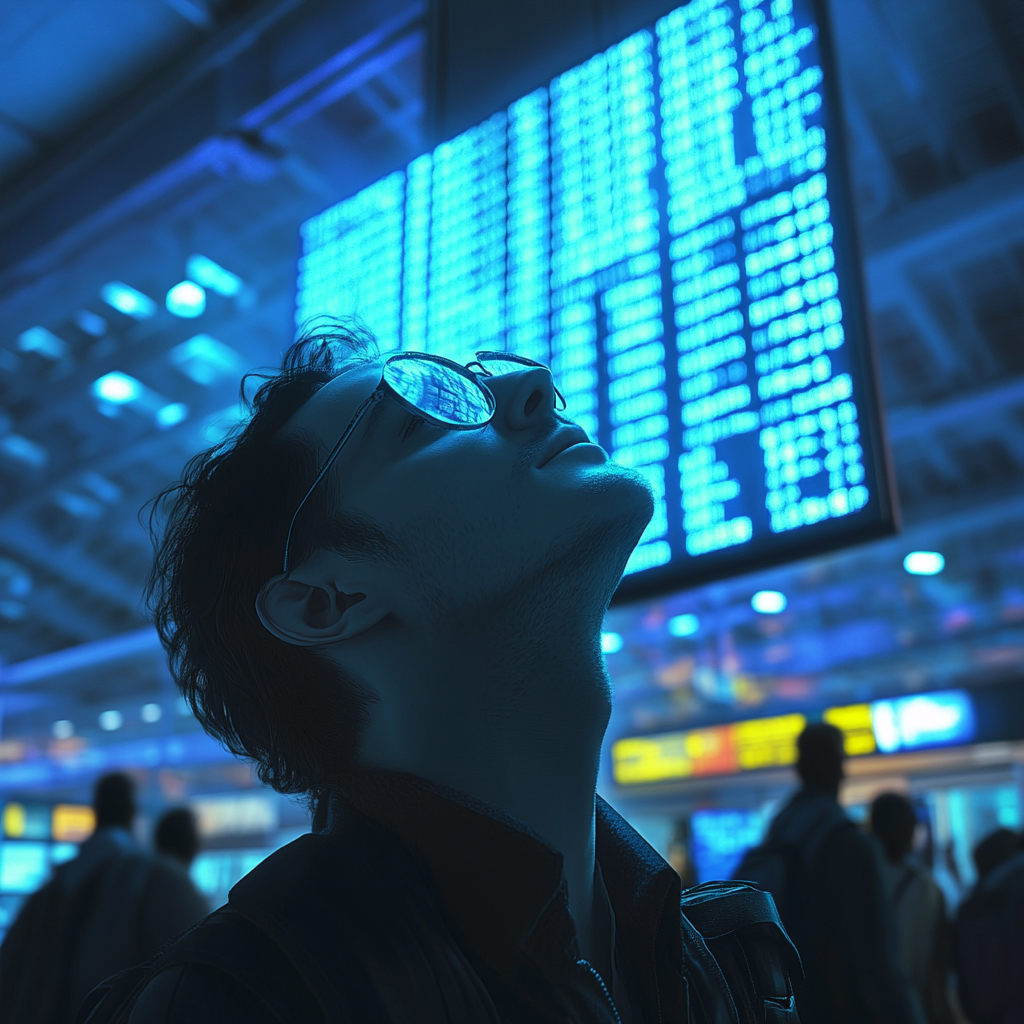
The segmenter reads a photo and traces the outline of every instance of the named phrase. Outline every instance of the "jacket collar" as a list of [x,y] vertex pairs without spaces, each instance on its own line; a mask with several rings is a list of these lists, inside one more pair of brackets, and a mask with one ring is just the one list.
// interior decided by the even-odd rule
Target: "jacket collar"
[[[522,822],[467,795],[409,774],[375,771],[353,775],[334,793],[327,831],[339,828],[344,816],[332,804],[339,799],[392,832],[421,861],[453,926],[476,955],[509,984],[514,984],[523,957],[578,956],[574,928],[568,908],[562,855]],[[599,796],[596,809],[596,854],[616,920],[618,950],[626,963],[631,992],[645,1005],[643,1019],[661,1020],[665,1006],[678,1006],[685,999],[679,905],[680,885],[676,872]]]

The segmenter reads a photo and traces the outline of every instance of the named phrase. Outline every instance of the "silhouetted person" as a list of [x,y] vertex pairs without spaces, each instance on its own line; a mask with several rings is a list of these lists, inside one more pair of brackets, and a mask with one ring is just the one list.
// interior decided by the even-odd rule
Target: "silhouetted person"
[[942,892],[927,869],[911,855],[918,822],[914,807],[905,796],[895,793],[883,793],[872,802],[870,813],[871,830],[883,846],[891,898],[894,904],[897,930],[897,947],[902,970],[918,1000],[928,1024],[952,1024],[957,1019],[951,1000],[952,936]]
[[[682,903],[678,875],[594,792],[612,692],[600,642],[605,610],[654,508],[645,478],[617,464],[559,411],[548,368],[483,351],[467,366],[416,352],[380,359],[366,334],[330,326],[292,346],[281,372],[265,380],[245,428],[216,449],[197,455],[169,496],[159,541],[152,605],[177,683],[207,730],[254,763],[262,779],[279,790],[313,797],[317,830],[281,848],[234,886],[227,903],[146,967],[94,992],[91,1022],[336,1021],[415,1024],[681,1022],[764,1021],[767,998],[776,1022],[790,1021],[789,943],[765,894],[735,884]],[[717,929],[723,914],[731,923],[727,938]]]
[[974,857],[979,876],[975,889],[959,909],[955,926],[957,970],[961,1003],[974,1024],[1020,1024],[1024,1019],[1024,870],[1024,851],[1021,837],[1007,829],[999,829],[982,840],[975,848]]
[[905,1024],[922,1018],[898,966],[894,924],[879,846],[847,816],[837,801],[845,760],[842,732],[830,724],[809,724],[798,737],[797,772],[803,785],[771,823],[766,841],[746,855],[735,877],[756,881],[775,894],[782,918],[803,959],[805,982],[797,1000],[801,1024]]
[[138,846],[130,833],[135,814],[134,785],[128,776],[116,772],[99,778],[93,794],[97,828],[74,859],[56,868],[53,879],[27,901],[0,949],[0,1020],[7,1024],[62,1024],[72,1020],[82,999],[98,982],[151,956],[165,942],[201,918],[207,909],[181,868],[154,857]]
[[154,845],[158,853],[171,857],[182,863],[186,869],[190,867],[198,852],[200,843],[199,834],[195,816],[190,809],[182,807],[169,810],[162,815],[154,830]]
[[976,867],[978,884],[982,883],[993,871],[1016,854],[1020,845],[1020,836],[1008,828],[999,828],[982,839],[976,846],[973,852],[973,859]]

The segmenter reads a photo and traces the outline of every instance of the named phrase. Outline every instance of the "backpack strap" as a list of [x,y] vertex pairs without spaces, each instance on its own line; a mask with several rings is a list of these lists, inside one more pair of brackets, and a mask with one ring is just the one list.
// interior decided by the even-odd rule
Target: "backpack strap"
[[799,955],[782,924],[770,894],[750,884],[733,882],[709,882],[684,892],[681,901],[682,913],[700,933],[728,983],[742,1024],[797,1024],[793,979],[802,979],[803,973]]

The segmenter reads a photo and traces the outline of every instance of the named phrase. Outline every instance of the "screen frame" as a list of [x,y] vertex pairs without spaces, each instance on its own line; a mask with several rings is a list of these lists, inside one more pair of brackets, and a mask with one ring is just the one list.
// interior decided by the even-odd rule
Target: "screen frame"
[[[856,400],[861,417],[870,423],[870,481],[875,493],[866,509],[877,507],[877,514],[851,530],[851,517],[832,519],[777,535],[771,550],[759,552],[746,545],[698,556],[678,556],[668,564],[623,577],[612,599],[611,605],[635,602],[774,567],[898,534],[901,523],[895,477],[882,398],[877,347],[867,303],[862,242],[854,210],[841,96],[831,20],[826,0],[808,0],[818,27],[817,41],[823,74],[821,88],[824,109],[830,126],[826,167],[830,196],[838,196],[839,202],[830,202],[830,217],[836,229],[832,245],[837,251],[837,264],[843,267],[843,327],[861,343],[848,350],[862,389]],[[680,6],[673,3],[665,13]]]

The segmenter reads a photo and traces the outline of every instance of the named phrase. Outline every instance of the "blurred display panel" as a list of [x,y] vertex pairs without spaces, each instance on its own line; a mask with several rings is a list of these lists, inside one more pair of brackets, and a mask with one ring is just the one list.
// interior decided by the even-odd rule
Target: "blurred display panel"
[[23,894],[33,892],[46,880],[51,864],[48,844],[44,842],[3,842],[0,846],[0,892],[6,893]]
[[623,596],[713,577],[887,531],[892,523],[844,175],[820,29],[810,0],[694,0],[470,130],[303,224],[297,307],[299,325],[318,314],[357,315],[377,336],[383,351],[417,348],[468,362],[479,349],[508,349],[550,364],[571,416],[620,463],[643,473],[657,497],[655,515],[627,565]]
[[52,838],[59,843],[69,843],[82,842],[90,836],[95,828],[95,813],[92,807],[86,805],[58,804],[53,808],[52,817]]
[[694,812],[690,819],[692,852],[698,882],[732,878],[745,851],[761,842],[764,826],[764,815],[759,811],[750,811],[727,809],[707,809]]
[[[635,785],[702,775],[724,774],[794,764],[797,758],[796,739],[809,720],[806,715],[796,713],[651,736],[623,737],[612,744],[613,777],[619,785]],[[976,738],[976,724],[972,698],[964,691],[951,691],[828,709],[820,717],[843,731],[846,754],[854,756],[968,743]]]
[[279,825],[279,804],[273,795],[258,793],[241,793],[198,798],[192,801],[191,807],[196,816],[199,835],[204,838],[225,835],[249,835],[273,832]]

